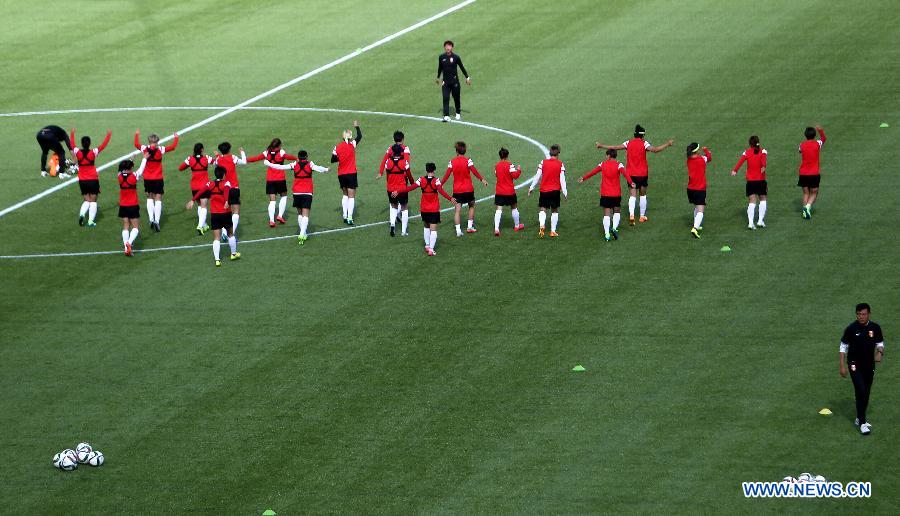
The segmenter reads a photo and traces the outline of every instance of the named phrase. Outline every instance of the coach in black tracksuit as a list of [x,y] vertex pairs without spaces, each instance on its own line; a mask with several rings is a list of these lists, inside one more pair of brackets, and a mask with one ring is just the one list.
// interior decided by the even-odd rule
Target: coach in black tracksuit
[[882,361],[884,350],[884,341],[881,327],[876,323],[869,320],[870,312],[870,306],[866,303],[861,303],[856,306],[856,320],[845,329],[840,344],[840,367],[839,372],[841,377],[847,377],[848,369],[854,387],[856,403],[857,418],[855,423],[863,435],[869,434],[872,428],[866,417],[866,411],[874,377],[875,363]]
[[67,133],[63,128],[55,125],[50,125],[41,129],[36,136],[37,141],[40,146],[42,151],[40,164],[41,168],[41,174],[46,176],[47,170],[47,158],[50,151],[56,153],[59,157],[59,166],[61,171],[65,170],[66,159],[63,144],[71,151],[72,149]]
[[461,87],[457,71],[457,67],[461,70],[466,79],[466,84],[471,86],[471,80],[459,56],[453,52],[454,44],[450,40],[444,42],[444,48],[445,52],[439,56],[436,82],[442,85],[443,101],[443,113],[445,122],[449,121],[449,103],[450,95],[452,94],[454,101],[456,112],[456,119],[459,120],[461,111],[460,104],[460,95]]

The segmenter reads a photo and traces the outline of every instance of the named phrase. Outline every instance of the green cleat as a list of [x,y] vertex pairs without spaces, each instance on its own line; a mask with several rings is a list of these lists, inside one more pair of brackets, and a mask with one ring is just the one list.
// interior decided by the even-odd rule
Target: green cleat
[[97,226],[96,222],[92,221],[88,221],[86,224],[86,226],[92,228]]
[[699,230],[701,228],[692,228],[691,230],[691,234],[694,238],[699,239],[701,238]]
[[307,240],[308,238],[308,236],[304,235],[299,235],[298,238],[298,245],[303,246]]
[[605,241],[607,242],[611,241],[611,235],[609,233],[605,233],[604,238]]
[[221,261],[219,260],[215,260],[214,265],[215,263],[215,267],[221,267]]
[[619,236],[618,230],[616,229],[612,229],[611,231],[612,237],[616,240],[618,240]]
[[241,254],[238,252],[230,255],[230,260],[233,261],[239,260],[241,258]]

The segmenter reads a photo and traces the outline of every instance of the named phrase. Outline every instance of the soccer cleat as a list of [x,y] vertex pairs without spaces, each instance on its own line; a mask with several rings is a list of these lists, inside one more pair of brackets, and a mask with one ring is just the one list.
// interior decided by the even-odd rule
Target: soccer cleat
[[629,216],[629,225],[631,226],[635,226],[635,219],[633,216]]
[[459,113],[458,112],[455,116],[455,120],[459,121],[460,119],[461,121],[461,114]]
[[432,248],[428,247],[426,249],[426,254],[427,252],[428,256],[436,256],[436,253]]
[[230,260],[233,261],[239,260],[241,258],[241,254],[238,252],[237,252],[230,255]]
[[392,225],[391,224],[389,233],[391,237],[394,237],[395,235],[395,226]]
[[80,215],[79,218],[79,226],[84,226],[85,224],[85,219],[84,215]]
[[644,216],[640,216],[639,218],[639,222],[643,223],[648,221],[649,220],[648,217]]
[[611,229],[611,234],[613,238],[613,239],[618,240],[619,235],[618,230],[614,228],[615,229]]
[[269,223],[269,227],[271,228],[275,228],[276,227],[276,223],[274,221],[270,221]]
[[401,237],[407,237],[408,235],[408,233],[404,232],[405,233],[401,233]]
[[427,244],[424,248],[425,253],[426,255],[429,254],[429,247]]
[[757,227],[751,224],[749,225],[748,225],[747,229],[750,230],[755,230],[756,228]]
[[701,238],[698,228],[692,228],[691,230],[691,234],[694,238],[699,239]]
[[473,226],[466,229],[466,233],[476,233],[477,231],[477,229]]
[[858,427],[860,426],[860,423],[858,418],[855,418],[854,423],[855,426]]
[[756,225],[757,228],[766,228],[766,226],[764,222],[762,221],[758,221]]
[[202,236],[204,233],[202,226],[197,226],[196,229],[198,236]]
[[42,177],[48,177],[49,175],[50,174],[46,171],[42,170],[40,173]]
[[525,225],[521,223],[520,224],[514,227],[514,231],[517,232],[523,230],[525,227]]
[[500,231],[499,230],[495,230],[494,234],[496,237],[500,237],[501,235]]
[[286,220],[281,216],[276,217],[276,219],[278,223],[283,225],[286,224]]
[[868,423],[862,423],[859,428],[860,428],[860,432],[862,435],[866,435],[870,434],[871,430],[871,425]]
[[559,236],[559,234],[557,232],[553,231],[551,231],[549,235],[551,238],[555,238]]
[[92,221],[88,221],[86,224],[87,227],[95,227],[97,226],[96,222]]
[[151,226],[151,230],[152,228],[157,233],[161,231],[161,229],[158,223],[156,222],[152,222],[150,226]]
[[450,121],[450,117],[445,115],[442,120],[444,122],[448,122]]
[[348,218],[346,223],[347,223],[348,226],[353,226],[355,225],[353,220],[352,218]]
[[607,242],[611,241],[611,237],[610,233],[605,233],[604,236],[604,240]]
[[542,225],[539,229],[539,238],[544,238],[545,234],[545,229]]
[[219,260],[215,260],[215,267],[221,267],[221,261]]
[[807,219],[811,219],[811,212],[808,208],[804,206],[801,211],[802,217],[802,218]]
[[125,250],[124,254],[127,256],[133,256],[133,254],[132,247],[130,243],[125,243]]
[[306,235],[299,235],[298,238],[298,245],[303,246],[308,239],[308,236]]
[[342,220],[345,225],[346,225],[348,220],[347,218],[343,218]]
[[463,236],[463,233],[461,231],[457,230],[456,233],[456,237],[458,237],[458,238]]

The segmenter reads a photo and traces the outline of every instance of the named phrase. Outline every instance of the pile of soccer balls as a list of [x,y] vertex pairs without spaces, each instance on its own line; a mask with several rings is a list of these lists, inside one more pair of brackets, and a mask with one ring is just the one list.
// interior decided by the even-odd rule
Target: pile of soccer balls
[[76,470],[79,464],[87,464],[91,466],[98,467],[104,463],[105,458],[102,452],[94,450],[91,444],[84,442],[77,444],[76,449],[66,449],[61,452],[54,455],[53,460],[53,466],[64,471],[72,471]]
[[813,475],[813,474],[804,472],[795,478],[790,476],[786,477],[785,476],[781,483],[798,483],[819,482],[823,483],[827,481],[825,477],[821,475]]

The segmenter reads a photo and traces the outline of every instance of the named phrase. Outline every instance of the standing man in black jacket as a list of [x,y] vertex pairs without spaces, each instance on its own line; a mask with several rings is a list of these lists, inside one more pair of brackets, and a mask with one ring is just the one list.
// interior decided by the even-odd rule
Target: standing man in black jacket
[[840,352],[839,372],[841,377],[846,377],[849,372],[854,388],[855,393],[857,416],[855,423],[860,429],[861,434],[868,435],[871,431],[871,425],[867,419],[866,415],[875,369],[875,364],[881,362],[884,354],[884,339],[881,328],[878,324],[870,320],[870,306],[866,303],[861,303],[856,306],[856,320],[846,328],[841,339]]
[[442,85],[443,101],[443,122],[450,122],[449,109],[449,99],[452,92],[456,111],[455,120],[461,120],[460,95],[461,87],[457,71],[457,66],[461,70],[466,79],[466,84],[471,86],[471,79],[464,66],[460,57],[453,52],[454,44],[451,40],[444,41],[444,53],[439,56],[436,83]]
[[47,169],[47,163],[48,153],[51,151],[57,154],[59,158],[59,170],[61,174],[65,174],[67,162],[63,144],[71,151],[72,149],[67,132],[62,128],[55,125],[50,125],[41,129],[36,136],[37,141],[40,146],[42,151],[41,158],[41,175],[45,177],[49,175]]

